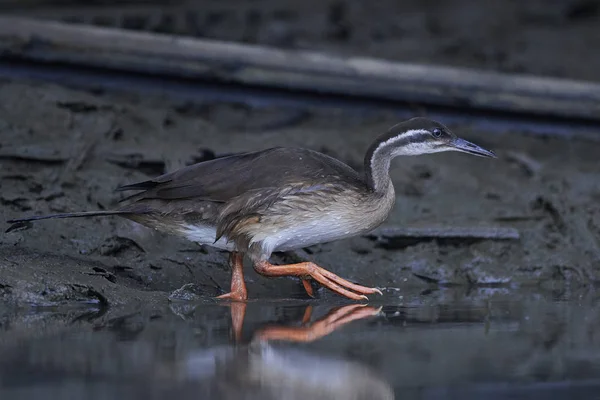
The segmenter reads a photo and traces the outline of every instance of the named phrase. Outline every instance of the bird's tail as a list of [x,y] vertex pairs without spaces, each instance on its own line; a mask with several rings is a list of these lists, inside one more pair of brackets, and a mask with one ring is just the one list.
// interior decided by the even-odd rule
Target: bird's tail
[[5,231],[8,232],[14,230],[23,226],[28,222],[42,220],[47,219],[70,218],[94,217],[99,216],[121,215],[126,214],[131,214],[131,211],[126,211],[113,210],[109,211],[91,211],[83,212],[67,213],[55,214],[36,216],[31,216],[23,218],[8,220],[7,222],[13,224]]

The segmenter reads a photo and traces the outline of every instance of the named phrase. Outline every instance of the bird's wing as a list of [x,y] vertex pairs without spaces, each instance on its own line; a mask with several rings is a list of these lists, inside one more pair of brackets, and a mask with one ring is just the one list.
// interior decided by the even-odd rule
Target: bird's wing
[[147,181],[121,187],[117,190],[142,190],[127,199],[135,201],[146,199],[157,199],[168,200],[197,198],[201,200],[225,203],[243,194],[256,193],[257,190],[270,188],[281,189],[300,182],[307,188],[342,180],[349,183],[362,184],[361,177],[356,171],[340,161],[318,152],[309,150],[279,147],[256,152],[240,154],[216,159],[192,165]]
[[217,240],[222,236],[234,239],[252,231],[245,228],[249,225],[261,222],[262,217],[267,214],[289,215],[298,209],[311,212],[318,212],[321,208],[325,207],[335,199],[335,195],[344,190],[344,186],[334,183],[321,184],[313,185],[299,182],[280,187],[268,187],[250,190],[230,200],[221,208],[217,222]]

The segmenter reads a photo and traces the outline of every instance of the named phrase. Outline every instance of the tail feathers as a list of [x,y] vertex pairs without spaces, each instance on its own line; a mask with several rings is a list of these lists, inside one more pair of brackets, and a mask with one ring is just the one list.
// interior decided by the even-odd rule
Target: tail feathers
[[146,194],[146,191],[150,190],[156,187],[159,183],[153,180],[145,181],[119,187],[114,190],[118,191],[122,191],[141,190],[142,192],[131,195],[126,197],[119,200],[119,203],[130,201],[135,201],[144,198]]
[[7,233],[14,230],[24,226],[29,222],[47,219],[72,218],[92,217],[101,216],[119,215],[126,214],[131,214],[131,211],[118,211],[114,210],[112,211],[93,211],[70,213],[55,214],[47,215],[35,216],[31,216],[23,218],[8,220],[7,222],[12,224],[6,231]]

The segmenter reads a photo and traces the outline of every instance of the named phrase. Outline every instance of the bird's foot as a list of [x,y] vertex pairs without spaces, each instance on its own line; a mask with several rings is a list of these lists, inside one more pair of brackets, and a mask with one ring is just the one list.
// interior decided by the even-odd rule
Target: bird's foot
[[311,262],[283,265],[273,265],[266,261],[260,261],[255,264],[255,270],[261,275],[274,277],[279,276],[297,276],[302,278],[303,284],[305,289],[310,296],[314,294],[307,278],[308,276],[329,289],[343,296],[353,300],[368,300],[366,295],[377,293],[381,295],[382,293],[379,289],[367,287],[350,282],[323,268]]
[[[307,264],[311,264],[308,268],[310,277],[329,289],[343,296],[356,300],[368,300],[367,295],[376,293],[382,295],[382,293],[379,289],[367,287],[350,282],[327,270],[312,263]],[[311,284],[304,279],[304,287],[308,294],[312,297],[312,286],[310,286],[310,291],[306,288]]]
[[[375,308],[361,304],[353,304],[334,309],[325,316],[311,325],[306,327],[269,327],[264,329],[254,336],[255,339],[267,341],[270,340],[282,340],[294,342],[311,342],[327,335],[347,324],[353,321],[375,316],[380,312],[381,307]],[[312,309],[309,305],[303,323],[308,324]]]
[[243,291],[240,290],[236,291],[232,291],[222,295],[215,297],[217,299],[223,300],[223,299],[235,301],[245,302],[248,298],[247,293],[244,289]]

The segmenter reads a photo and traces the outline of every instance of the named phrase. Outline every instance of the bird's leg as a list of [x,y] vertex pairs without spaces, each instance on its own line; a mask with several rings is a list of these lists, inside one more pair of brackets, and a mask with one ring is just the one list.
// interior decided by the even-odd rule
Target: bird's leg
[[[325,316],[308,327],[268,327],[257,333],[253,338],[266,341],[273,340],[281,340],[295,342],[311,342],[327,335],[347,324],[353,321],[373,316],[379,313],[382,308],[375,308],[360,304],[355,304],[333,309]],[[309,306],[303,319],[303,323],[307,324],[310,319],[311,306]]]
[[247,291],[244,279],[243,270],[243,253],[235,252],[231,252],[229,259],[229,264],[232,269],[231,286],[231,291],[223,295],[216,297],[219,299],[228,299],[232,300],[230,307],[233,334],[236,342],[241,339],[242,330],[246,309]]
[[301,279],[303,286],[305,290],[309,296],[314,298],[314,292],[313,288],[309,279]]
[[236,301],[247,301],[247,291],[244,279],[243,270],[243,253],[237,252],[231,252],[229,260],[229,263],[232,269],[231,286],[231,290],[230,292],[217,297],[217,299],[230,299]]
[[265,260],[262,260],[254,263],[254,267],[256,272],[264,276],[272,277],[291,276],[296,276],[303,279],[303,284],[309,295],[313,294],[307,288],[307,282],[305,282],[308,277],[312,278],[324,286],[341,295],[354,300],[368,300],[365,294],[373,294],[375,293],[382,294],[380,290],[359,285],[350,282],[326,270],[311,262],[305,262],[293,264],[281,265],[274,265]]

